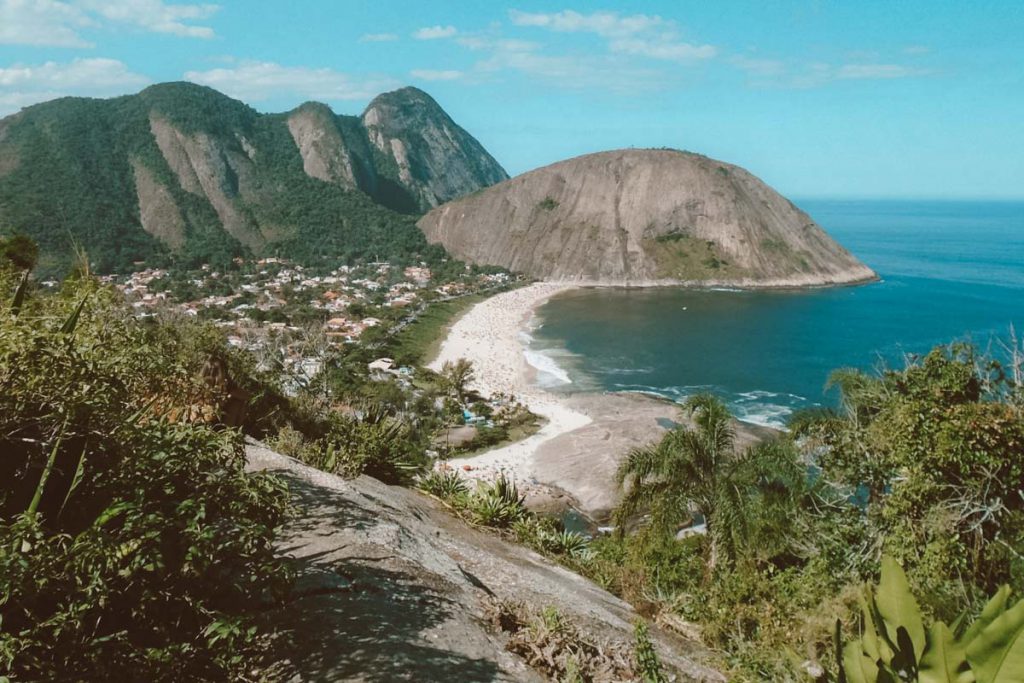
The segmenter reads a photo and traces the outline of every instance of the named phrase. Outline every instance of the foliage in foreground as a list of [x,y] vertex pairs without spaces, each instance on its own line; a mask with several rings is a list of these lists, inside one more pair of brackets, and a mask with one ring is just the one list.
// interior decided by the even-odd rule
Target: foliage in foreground
[[888,681],[918,681],[922,683],[1011,683],[1024,679],[1024,599],[1009,607],[1010,587],[1004,586],[989,601],[971,624],[961,615],[951,627],[937,620],[926,630],[921,612],[901,567],[889,556],[882,558],[880,581],[876,591],[867,586],[861,605],[861,636],[839,649],[839,627],[837,623],[837,659],[839,663],[839,680],[851,683],[876,683]]
[[[629,532],[592,540],[587,560],[569,564],[628,600],[640,611],[720,650],[734,680],[808,681],[835,669],[835,617],[842,618],[846,638],[854,636],[865,581],[877,579],[883,553],[894,556],[905,569],[908,582],[919,597],[923,625],[982,614],[989,596],[1006,584],[1019,594],[1024,588],[1024,471],[1024,396],[1019,352],[1000,362],[978,357],[971,348],[957,344],[909,361],[906,368],[874,375],[842,370],[834,378],[842,393],[840,409],[798,416],[789,435],[753,451],[738,452],[731,447],[726,417],[709,420],[715,409],[625,463],[626,506],[617,512]],[[708,533],[675,540],[675,533],[696,511],[706,516]],[[713,404],[702,398],[702,410]]]
[[[167,420],[156,399],[188,404],[205,391],[188,368],[161,343],[161,335],[133,320],[106,292],[84,277],[68,281],[59,296],[27,298],[22,288],[0,316],[0,531],[0,670],[25,680],[152,680],[182,677],[192,681],[247,677],[264,644],[253,615],[288,585],[288,575],[271,545],[286,512],[286,490],[271,476],[246,474],[240,435],[199,423]],[[0,275],[4,292],[14,289],[15,274],[6,269]]]
[[603,641],[588,633],[552,606],[535,612],[518,602],[496,601],[488,605],[488,615],[493,625],[508,638],[507,648],[550,679],[559,681],[608,683],[622,681],[642,681],[646,683],[662,683],[667,680],[644,623],[640,620],[635,627],[635,645],[632,650],[620,644]]

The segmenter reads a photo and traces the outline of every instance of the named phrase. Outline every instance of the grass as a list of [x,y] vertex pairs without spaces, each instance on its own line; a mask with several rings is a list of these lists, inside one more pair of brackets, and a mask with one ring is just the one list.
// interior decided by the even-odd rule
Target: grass
[[497,443],[470,449],[466,451],[461,451],[451,454],[450,460],[455,460],[467,458],[504,447],[523,440],[537,433],[548,421],[544,418],[539,416],[535,421],[522,425],[516,425],[509,428],[507,438]]
[[643,240],[644,251],[654,260],[658,277],[688,280],[734,277],[741,273],[736,268],[723,259],[715,243],[680,233],[669,234]]
[[487,291],[471,294],[448,300],[431,303],[416,319],[395,336],[393,352],[396,357],[418,365],[425,365],[438,355],[442,344],[452,326],[473,306],[499,293],[520,287],[529,283],[517,282]]
[[489,292],[469,295],[454,299],[430,304],[413,323],[404,328],[396,337],[395,353],[396,357],[413,359],[417,364],[425,364],[438,354],[441,345],[452,325],[474,305],[484,300],[494,293]]

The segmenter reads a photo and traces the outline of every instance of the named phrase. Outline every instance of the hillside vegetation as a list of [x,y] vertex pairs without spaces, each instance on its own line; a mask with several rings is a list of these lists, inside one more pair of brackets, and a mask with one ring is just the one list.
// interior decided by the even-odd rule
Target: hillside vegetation
[[409,87],[373,100],[362,117],[338,116],[322,105],[308,104],[286,114],[264,115],[209,88],[186,83],[155,85],[135,95],[105,100],[65,98],[33,106],[0,122],[0,233],[22,233],[39,242],[42,271],[62,271],[70,261],[72,242],[87,248],[98,272],[129,270],[134,262],[222,265],[234,257],[249,254],[281,254],[301,260],[403,257],[413,253],[442,253],[428,249],[411,216],[447,200],[507,177],[501,167],[426,94]]

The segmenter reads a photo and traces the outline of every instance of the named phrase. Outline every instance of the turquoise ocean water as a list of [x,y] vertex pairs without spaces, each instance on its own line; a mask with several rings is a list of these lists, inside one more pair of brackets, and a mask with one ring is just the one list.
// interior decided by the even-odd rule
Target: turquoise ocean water
[[578,290],[552,300],[537,312],[527,355],[544,386],[557,391],[649,391],[678,399],[699,391],[711,391],[724,398],[738,418],[781,427],[794,409],[835,403],[835,396],[823,389],[830,370],[844,365],[862,368],[902,367],[904,354],[923,353],[939,343],[968,339],[983,347],[1009,336],[1011,325],[1024,335],[1024,202],[816,201],[797,202],[831,234],[878,273],[883,281],[865,286],[799,291],[754,292],[663,289],[641,290],[609,289]]

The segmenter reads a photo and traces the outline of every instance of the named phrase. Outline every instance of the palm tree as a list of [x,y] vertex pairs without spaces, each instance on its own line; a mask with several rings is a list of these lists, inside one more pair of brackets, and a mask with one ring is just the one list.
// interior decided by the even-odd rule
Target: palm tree
[[445,361],[441,370],[442,386],[448,396],[457,400],[461,405],[464,401],[467,386],[474,378],[474,373],[471,361],[464,358],[459,358],[455,362]]
[[783,441],[770,441],[737,454],[731,415],[723,403],[711,395],[702,394],[690,398],[683,407],[694,420],[696,429],[682,426],[669,432],[660,442],[632,450],[618,470],[617,479],[625,494],[615,513],[615,523],[621,528],[628,519],[643,511],[649,512],[651,530],[662,533],[674,532],[679,525],[691,521],[695,512],[704,517],[709,545],[708,569],[713,571],[723,559],[732,560],[756,535],[762,548],[777,544],[779,535],[785,535],[785,515],[803,485],[804,474],[791,448]]

